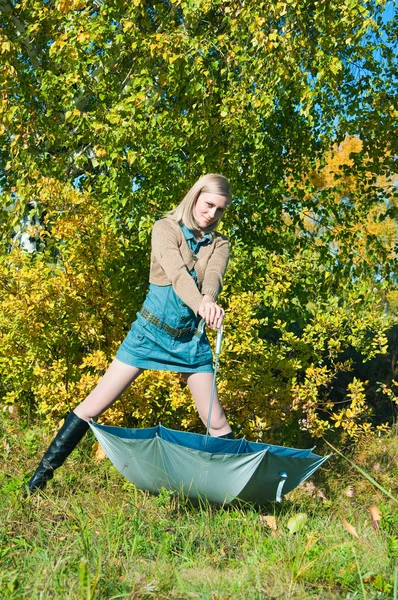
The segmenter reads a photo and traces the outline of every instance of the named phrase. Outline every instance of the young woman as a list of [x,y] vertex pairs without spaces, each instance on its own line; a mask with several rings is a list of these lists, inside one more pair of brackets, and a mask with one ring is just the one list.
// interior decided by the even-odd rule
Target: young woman
[[[207,422],[213,375],[211,348],[205,333],[201,334],[198,325],[202,318],[211,329],[218,329],[223,321],[225,311],[215,302],[222,288],[223,278],[229,258],[229,242],[225,237],[214,231],[231,201],[231,189],[228,181],[223,175],[209,174],[199,179],[176,208],[154,224],[152,235],[152,247],[148,295],[127,336],[120,346],[115,358],[94,390],[69,415],[44,456],[40,464],[28,484],[29,490],[44,489],[47,481],[53,477],[54,470],[61,466],[89,428],[88,421],[104,412],[145,369],[177,371],[181,373],[188,384],[203,424]],[[216,393],[211,416],[210,435],[234,438]]]

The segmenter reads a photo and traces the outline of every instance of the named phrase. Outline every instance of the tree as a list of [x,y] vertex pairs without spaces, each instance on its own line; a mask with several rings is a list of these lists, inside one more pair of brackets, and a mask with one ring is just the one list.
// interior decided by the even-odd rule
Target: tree
[[[396,215],[395,186],[392,182],[396,152],[395,84],[397,69],[393,48],[397,31],[396,19],[385,20],[385,2],[349,0],[332,5],[327,2],[216,1],[64,0],[53,2],[0,0],[1,37],[0,180],[2,191],[2,302],[10,302],[3,324],[17,332],[11,305],[21,293],[34,294],[34,279],[24,279],[28,266],[44,286],[59,282],[57,307],[47,313],[49,332],[58,326],[60,312],[74,323],[74,304],[62,306],[62,297],[74,290],[83,304],[91,293],[108,309],[98,308],[103,336],[109,327],[103,317],[109,312],[117,327],[106,343],[105,363],[145,291],[147,272],[142,261],[147,251],[152,221],[181,199],[190,184],[205,172],[222,172],[231,179],[236,199],[222,226],[233,241],[233,261],[226,287],[230,300],[230,314],[239,320],[229,326],[239,345],[241,322],[236,302],[247,302],[243,313],[250,322],[244,349],[253,341],[253,350],[262,357],[255,369],[258,389],[265,389],[258,369],[271,373],[267,389],[276,388],[275,420],[282,405],[291,406],[293,378],[323,353],[294,366],[286,360],[287,373],[279,373],[280,393],[272,370],[281,359],[271,343],[293,334],[294,323],[300,323],[295,334],[307,330],[307,342],[285,338],[287,343],[303,348],[321,334],[323,347],[329,338],[353,336],[359,349],[368,355],[386,350],[382,335],[372,345],[366,332],[371,323],[381,325],[381,335],[391,321],[379,310],[394,290],[393,220]],[[83,355],[104,347],[103,340],[81,336],[74,326],[67,328],[68,350],[55,350],[68,357],[76,382]],[[83,250],[76,250],[78,227],[110,244],[108,253],[98,248],[91,259],[104,286],[99,295],[90,284],[82,295],[78,281],[96,281]],[[37,220],[30,232],[37,240],[38,251],[28,258],[12,240],[23,218]],[[238,385],[232,386],[233,372],[228,371],[228,389],[236,389],[227,399],[239,418]],[[348,154],[336,170],[330,166],[334,143]],[[252,351],[240,352],[234,357],[250,370]],[[340,325],[314,321],[324,310],[332,321],[340,311]],[[64,278],[60,260],[73,269],[73,286]],[[343,321],[355,317],[359,334],[349,333]],[[39,397],[26,378],[26,398]],[[34,355],[36,331],[25,334]],[[17,375],[8,375],[9,363],[3,363],[3,384]],[[90,309],[82,309],[78,322],[91,319]],[[264,410],[265,396],[257,397],[257,412]],[[242,427],[251,428],[249,421],[241,418]],[[342,304],[353,307],[343,316]],[[359,139],[355,149],[346,141]],[[66,257],[78,251],[79,260]],[[111,288],[104,285],[110,272]],[[14,296],[6,296],[11,285]]]

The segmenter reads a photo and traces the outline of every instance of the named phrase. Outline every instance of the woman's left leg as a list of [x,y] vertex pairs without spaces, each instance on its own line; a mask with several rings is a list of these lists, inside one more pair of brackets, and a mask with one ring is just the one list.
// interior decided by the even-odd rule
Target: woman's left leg
[[[205,373],[197,372],[195,373],[182,373],[183,376],[189,387],[191,392],[201,419],[205,426],[207,425],[213,379],[213,373]],[[232,438],[232,432],[227,420],[223,409],[219,401],[217,389],[216,388],[213,403],[210,424],[210,435],[216,437],[225,436],[229,433]]]

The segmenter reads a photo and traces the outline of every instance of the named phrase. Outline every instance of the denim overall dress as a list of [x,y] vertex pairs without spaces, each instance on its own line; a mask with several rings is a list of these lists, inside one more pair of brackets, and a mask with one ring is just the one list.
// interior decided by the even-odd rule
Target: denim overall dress
[[[138,311],[137,318],[116,354],[116,358],[126,364],[144,369],[183,372],[213,372],[211,348],[205,332],[200,336],[194,334],[200,319],[178,296],[171,285],[161,286],[150,284],[149,291],[142,307],[159,320],[158,326],[151,322]],[[198,242],[191,230],[182,224],[181,229],[191,250],[196,254],[202,245],[208,245],[211,241],[211,234],[205,234]],[[169,334],[162,327],[163,323],[176,330],[185,329],[186,333],[177,337]],[[197,277],[194,269],[189,272],[197,285]]]

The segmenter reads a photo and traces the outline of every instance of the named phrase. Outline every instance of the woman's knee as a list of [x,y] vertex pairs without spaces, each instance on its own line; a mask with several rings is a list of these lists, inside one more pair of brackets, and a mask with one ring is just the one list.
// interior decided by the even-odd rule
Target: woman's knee
[[94,417],[89,416],[86,411],[82,410],[80,407],[80,405],[78,405],[72,412],[82,420],[88,422]]
[[216,432],[224,429],[228,424],[228,422],[224,413],[223,414],[213,419],[213,417],[211,418],[210,425],[211,430],[215,431]]
[[106,408],[101,411],[97,413],[97,411],[93,408],[95,407],[85,407],[84,405],[84,401],[76,407],[73,411],[79,418],[83,420],[88,422],[92,419],[94,419],[100,415]]

